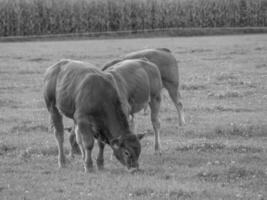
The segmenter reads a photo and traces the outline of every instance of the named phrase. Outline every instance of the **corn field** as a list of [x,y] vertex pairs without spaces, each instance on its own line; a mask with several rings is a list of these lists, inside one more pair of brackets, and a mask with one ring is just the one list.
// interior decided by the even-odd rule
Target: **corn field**
[[261,27],[267,25],[267,0],[0,0],[0,36],[36,35],[47,34],[75,33],[92,32],[119,31],[129,30],[133,31],[138,30],[162,28],[187,27],[235,27],[254,26]]

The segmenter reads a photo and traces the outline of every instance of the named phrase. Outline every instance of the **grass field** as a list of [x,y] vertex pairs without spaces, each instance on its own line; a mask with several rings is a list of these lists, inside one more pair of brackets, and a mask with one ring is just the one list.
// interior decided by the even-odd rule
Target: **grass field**
[[[115,200],[136,199],[144,200],[153,199],[189,200],[206,199],[245,199],[262,200],[267,198],[267,35],[247,35],[243,36],[223,36],[201,37],[105,40],[4,43],[0,43],[0,186],[0,199],[55,199],[92,199],[96,200],[107,199]],[[128,52],[149,47],[165,47],[171,49],[179,62],[181,78],[181,87],[187,123],[186,127],[179,127],[176,111],[165,90],[163,93],[163,103],[161,109],[161,130],[162,156],[154,155],[150,118],[141,113],[136,117],[137,131],[148,133],[142,143],[142,151],[140,159],[141,172],[131,175],[114,159],[110,159],[111,149],[106,147],[105,158],[105,170],[89,174],[84,173],[80,156],[76,156],[65,169],[59,170],[57,166],[57,148],[53,135],[48,128],[48,116],[42,97],[42,77],[46,68],[61,58],[68,58],[88,61],[99,66],[108,61]],[[66,153],[69,149],[68,141],[65,141]],[[71,124],[70,120],[65,120],[66,127]],[[94,158],[97,151],[97,144],[94,150]]]

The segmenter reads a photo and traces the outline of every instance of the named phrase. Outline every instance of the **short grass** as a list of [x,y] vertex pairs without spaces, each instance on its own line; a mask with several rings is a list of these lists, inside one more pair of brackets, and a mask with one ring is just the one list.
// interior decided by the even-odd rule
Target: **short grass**
[[[262,200],[267,197],[267,87],[267,35],[246,35],[244,36],[222,36],[182,38],[127,39],[115,40],[55,41],[45,42],[1,43],[0,49],[0,199],[111,199],[138,199],[142,200],[155,199],[188,199],[192,200],[213,199],[251,199]],[[107,146],[105,156],[105,170],[88,174],[84,174],[80,155],[69,161],[67,168],[59,170],[57,166],[57,151],[55,139],[48,125],[48,114],[45,108],[42,96],[42,77],[46,68],[61,58],[68,58],[88,61],[98,66],[127,52],[150,47],[163,47],[170,48],[179,62],[181,78],[181,87],[187,123],[186,127],[179,127],[175,109],[165,91],[163,91],[163,101],[161,109],[161,135],[162,155],[154,155],[153,144],[153,137],[149,115],[138,114],[136,118],[137,132],[145,132],[147,136],[143,140],[140,160],[141,172],[131,175],[115,159],[111,159],[111,150]],[[65,119],[65,126],[70,126],[72,121]],[[66,154],[69,149],[68,141],[65,142]],[[94,159],[98,148],[94,148]]]

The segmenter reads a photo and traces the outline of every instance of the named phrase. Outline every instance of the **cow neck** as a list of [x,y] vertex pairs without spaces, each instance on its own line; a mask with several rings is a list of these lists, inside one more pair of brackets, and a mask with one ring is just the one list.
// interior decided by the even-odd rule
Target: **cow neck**
[[114,112],[117,112],[115,116],[117,117],[114,117],[110,112],[108,118],[109,118],[108,127],[111,139],[112,141],[112,139],[131,134],[129,127],[127,118],[126,117],[125,113],[123,113],[122,109],[120,110],[119,111],[117,107],[117,110]]
[[[131,134],[128,123],[127,115],[128,117],[129,109],[128,102],[126,96],[124,84],[121,82],[123,81],[120,76],[113,71],[108,71],[110,72],[106,72],[106,77],[110,80],[112,84],[115,89],[118,96],[119,97],[120,105],[116,105],[121,107],[119,109],[117,106],[116,110],[112,111],[113,112],[108,112],[109,114],[108,118],[109,120],[107,126],[108,124],[109,136],[111,138],[108,138],[109,140],[110,141],[121,136],[123,136]],[[110,113],[112,113],[115,112],[115,117]]]
[[116,138],[123,137],[124,137],[131,134],[131,132],[130,131],[126,129],[124,130],[121,128],[116,128],[111,126],[110,128],[109,126],[110,132],[109,130],[110,135],[109,133],[109,139],[108,137],[109,142]]
[[111,77],[112,81],[112,83],[114,87],[115,88],[121,102],[122,108],[123,111],[126,116],[128,116],[131,108],[128,102],[128,96],[126,86],[127,85],[125,81],[119,74],[114,71],[109,71],[111,72],[108,72]]

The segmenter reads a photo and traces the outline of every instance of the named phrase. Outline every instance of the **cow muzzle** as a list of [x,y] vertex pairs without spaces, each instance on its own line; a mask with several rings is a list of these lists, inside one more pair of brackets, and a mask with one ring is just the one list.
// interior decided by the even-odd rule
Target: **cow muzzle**
[[130,173],[134,173],[138,171],[139,171],[139,165],[136,161],[136,163],[134,163],[128,166],[127,167]]

